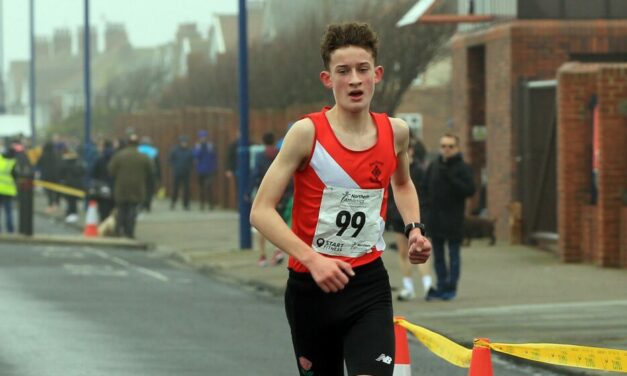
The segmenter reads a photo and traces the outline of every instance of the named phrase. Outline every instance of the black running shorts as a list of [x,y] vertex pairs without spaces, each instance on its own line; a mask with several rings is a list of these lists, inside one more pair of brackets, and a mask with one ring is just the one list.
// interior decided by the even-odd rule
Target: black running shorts
[[285,308],[290,327],[299,375],[324,376],[343,376],[345,362],[349,375],[366,375],[389,376],[393,375],[395,344],[394,337],[392,304],[389,278],[381,258],[368,264],[354,268],[355,274],[342,291],[335,293],[325,293],[316,284],[310,274],[290,271],[285,296]]

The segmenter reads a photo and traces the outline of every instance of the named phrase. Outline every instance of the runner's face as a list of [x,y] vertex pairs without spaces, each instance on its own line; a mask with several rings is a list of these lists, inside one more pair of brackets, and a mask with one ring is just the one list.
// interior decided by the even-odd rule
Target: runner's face
[[323,71],[320,76],[324,86],[333,90],[334,97],[337,105],[351,112],[357,112],[368,109],[374,93],[374,87],[381,79],[383,75],[383,67],[374,65],[374,60],[371,53],[364,48],[352,46],[348,46],[336,50],[330,55],[329,71]]

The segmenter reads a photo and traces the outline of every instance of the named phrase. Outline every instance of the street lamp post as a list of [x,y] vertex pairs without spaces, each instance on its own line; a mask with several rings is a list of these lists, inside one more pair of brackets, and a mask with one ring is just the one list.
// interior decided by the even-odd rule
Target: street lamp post
[[249,182],[249,150],[248,146],[249,142],[248,137],[248,86],[247,21],[246,0],[239,0],[239,27],[238,31],[239,39],[239,57],[238,61],[239,79],[239,107],[240,135],[238,147],[238,167],[237,171],[238,193],[238,199],[240,219],[240,249],[248,249],[252,248],[251,235],[251,231],[249,219],[251,207],[250,201],[244,200],[244,194],[248,190]]
[[91,142],[91,81],[90,60],[91,56],[90,51],[90,34],[89,11],[89,0],[84,0],[84,39],[83,43],[84,59],[84,95],[85,101],[84,124],[84,150],[86,151],[90,148]]
[[32,145],[35,145],[36,139],[36,128],[35,124],[36,120],[36,97],[35,92],[36,88],[35,65],[35,60],[36,56],[35,52],[35,42],[34,9],[34,0],[30,0],[29,17],[30,39],[30,53],[29,76],[29,92],[30,114],[31,140]]

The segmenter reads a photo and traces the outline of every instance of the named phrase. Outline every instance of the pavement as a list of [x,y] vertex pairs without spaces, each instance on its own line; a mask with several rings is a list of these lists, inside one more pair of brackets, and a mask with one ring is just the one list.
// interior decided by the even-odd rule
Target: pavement
[[[496,245],[490,246],[486,240],[474,240],[470,247],[462,247],[462,273],[457,297],[450,301],[426,301],[422,298],[407,302],[394,301],[395,314],[405,316],[408,321],[435,331],[471,349],[475,337],[489,338],[493,343],[553,343],[588,346],[627,350],[627,270],[604,268],[589,264],[565,264],[553,253],[526,246],[512,245],[497,239]],[[136,233],[137,240],[125,240],[127,246],[134,243],[133,249],[145,249],[161,253],[200,272],[209,274],[234,283],[249,285],[272,294],[281,295],[284,291],[287,275],[286,262],[278,266],[261,267],[257,266],[258,253],[253,250],[239,250],[239,215],[231,210],[200,211],[197,204],[192,204],[191,210],[170,210],[168,201],[155,201],[152,213],[142,213],[138,221]],[[401,285],[397,252],[387,250],[383,256],[395,296]],[[575,368],[546,366],[538,363],[532,364],[568,374],[587,375],[608,374]],[[89,238],[84,241],[111,244],[111,238]],[[38,196],[35,205],[39,214],[43,216],[43,200]],[[416,272],[415,285],[420,288],[420,279]],[[74,237],[75,243],[84,238],[78,233]],[[81,229],[82,223],[72,225],[77,230]],[[0,241],[12,241],[3,236]],[[36,234],[35,238],[41,238],[44,234]],[[269,246],[269,255],[274,248]]]

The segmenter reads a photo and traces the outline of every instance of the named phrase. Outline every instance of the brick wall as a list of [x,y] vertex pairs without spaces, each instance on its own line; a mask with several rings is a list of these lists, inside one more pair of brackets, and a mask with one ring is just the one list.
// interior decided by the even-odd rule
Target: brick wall
[[487,129],[486,152],[486,157],[488,180],[488,209],[490,217],[497,218],[496,232],[499,239],[507,239],[509,234],[508,223],[508,205],[512,200],[514,188],[512,178],[515,174],[512,155],[515,143],[513,137],[512,118],[511,114],[513,105],[511,100],[512,76],[508,73],[512,64],[511,47],[512,42],[505,29],[498,34],[499,36],[486,45],[486,125]]
[[[619,267],[625,266],[624,243],[627,232],[624,223],[625,207],[622,196],[627,186],[627,158],[623,155],[627,144],[627,112],[620,109],[627,105],[627,64],[593,64],[567,63],[559,70],[558,103],[559,108],[558,131],[558,180],[560,248],[564,261],[591,261],[603,266]],[[598,124],[599,143],[598,192],[596,205],[589,205],[590,199],[593,123],[588,105],[592,94],[596,94],[599,111]]]
[[415,88],[408,90],[405,94],[396,113],[420,113],[423,117],[423,142],[427,149],[428,153],[437,153],[439,150],[439,140],[442,134],[448,131],[447,125],[451,117],[451,87],[447,86],[435,87]]
[[627,64],[615,65],[602,65],[597,76],[597,89],[599,98],[600,114],[600,133],[599,146],[600,152],[598,210],[596,222],[600,224],[597,229],[597,240],[599,244],[597,263],[604,266],[620,266],[621,262],[619,249],[622,199],[623,192],[627,189],[627,159],[624,154],[627,149]]
[[623,206],[621,210],[621,219],[620,242],[620,247],[619,249],[621,261],[621,267],[627,268],[627,206]]
[[[564,236],[560,237],[560,241],[564,241],[566,237],[571,242],[574,240],[571,238],[579,238],[582,240],[577,244],[570,244],[569,256],[572,259],[566,259],[566,261],[579,261],[572,254],[581,255],[581,259],[585,262],[592,263],[595,261],[595,256],[597,253],[597,243],[595,238],[597,230],[596,229],[596,206],[590,205],[585,205],[581,207],[581,211],[573,214],[579,216],[580,221],[573,221],[576,222],[580,222],[580,227],[570,229],[571,231],[578,231],[581,236]],[[561,243],[560,244],[560,249],[564,250]],[[561,259],[565,259],[563,253]],[[570,233],[575,235],[575,232]]]
[[591,162],[592,118],[587,108],[591,97],[595,92],[596,84],[596,67],[574,63],[568,63],[558,73],[559,84],[557,89],[558,107],[557,148],[558,169],[557,173],[558,191],[558,231],[560,235],[559,244],[562,260],[569,262],[576,262],[581,261],[585,258],[590,261],[589,254],[583,255],[591,249],[582,249],[582,243],[588,248],[596,245],[595,236],[587,233],[590,242],[584,242],[582,238],[582,224],[590,232],[597,228],[590,223],[595,221],[596,208],[592,207],[586,210],[586,215],[582,215],[584,205],[590,203],[591,169]]

